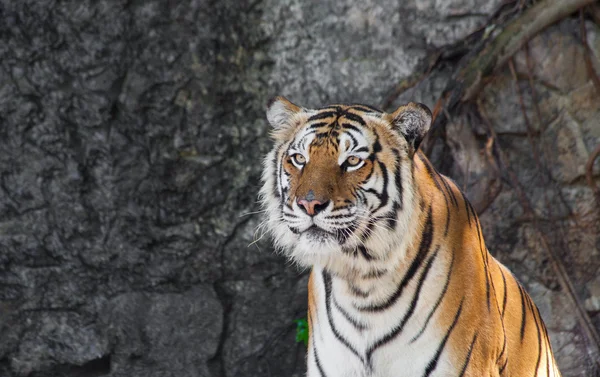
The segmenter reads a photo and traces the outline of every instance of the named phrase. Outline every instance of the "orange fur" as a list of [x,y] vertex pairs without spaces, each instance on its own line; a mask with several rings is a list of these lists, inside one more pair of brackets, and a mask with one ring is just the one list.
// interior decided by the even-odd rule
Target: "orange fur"
[[[393,265],[379,264],[379,268],[389,268],[387,278],[379,284],[391,284],[389,292],[404,278],[412,262],[422,257],[447,268],[447,282],[439,300],[439,309],[432,318],[432,325],[447,337],[444,350],[461,376],[560,376],[552,352],[546,329],[536,306],[512,274],[489,253],[485,244],[479,220],[473,208],[459,188],[448,178],[439,174],[423,154],[415,151],[429,125],[431,114],[421,105],[412,103],[401,107],[392,114],[378,113],[375,117],[366,107],[338,105],[308,112],[280,98],[270,113],[271,124],[275,118],[281,125],[275,125],[278,143],[288,142],[298,132],[309,124],[317,135],[306,149],[306,164],[300,168],[292,162],[292,156],[278,151],[283,170],[289,179],[289,191],[286,201],[290,209],[296,200],[309,196],[322,203],[331,201],[333,210],[358,202],[357,193],[371,176],[385,176],[389,184],[398,174],[400,184],[411,185],[402,189],[397,187],[388,195],[397,195],[401,204],[394,208],[396,218],[387,219],[398,222],[407,207],[412,211],[401,236],[404,255],[395,259],[389,255],[400,251],[393,249],[368,255],[367,261],[400,261]],[[339,161],[340,137],[344,127],[359,130],[371,144],[370,154],[360,169],[349,171]],[[308,294],[309,350],[314,346],[313,329],[318,323],[319,313],[325,311],[314,271],[309,278]],[[345,262],[332,273],[347,283],[349,292],[364,283],[364,275],[373,272],[359,263]],[[362,229],[358,236],[369,238],[369,233]],[[411,196],[402,197],[402,190],[410,190]],[[264,190],[270,193],[271,186],[267,184]],[[424,258],[417,269],[426,264]],[[388,287],[374,285],[378,289]],[[408,173],[401,169],[409,167]]]

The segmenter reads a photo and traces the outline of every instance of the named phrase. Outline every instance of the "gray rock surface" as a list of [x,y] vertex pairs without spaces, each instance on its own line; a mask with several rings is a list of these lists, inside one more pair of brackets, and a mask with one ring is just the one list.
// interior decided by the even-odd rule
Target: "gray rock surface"
[[[305,316],[306,276],[275,254],[261,231],[257,200],[262,157],[271,146],[263,113],[268,98],[279,93],[307,107],[348,100],[380,105],[397,82],[418,69],[421,60],[434,48],[455,42],[479,28],[502,1],[308,1],[107,0],[102,1],[0,0],[0,377],[88,376],[301,376],[304,372],[304,345],[294,343],[294,319]],[[579,24],[566,20],[531,43],[537,95],[535,101],[523,81],[529,118],[549,152],[545,165],[556,184],[550,184],[535,165],[509,71],[503,73],[481,94],[483,104],[516,173],[541,215],[548,216],[547,228],[592,319],[600,330],[600,310],[598,210],[582,177],[582,164],[600,139],[600,101],[579,58],[582,52],[575,36]],[[545,317],[565,376],[579,376],[591,370],[584,356],[585,342],[528,219],[524,215],[514,191],[506,184],[482,217],[488,247],[525,282]],[[450,158],[435,160],[466,189],[475,202],[489,180],[490,164],[482,159],[479,126],[465,115],[448,127],[461,137],[448,138]],[[433,107],[455,63],[449,62],[396,101],[419,100]],[[588,37],[595,56],[600,56],[599,27],[588,22]],[[558,205],[548,214],[544,203],[558,201],[564,199],[573,214]],[[543,115],[542,122],[535,121],[534,103],[538,103]],[[523,54],[515,57],[518,70],[525,73]]]

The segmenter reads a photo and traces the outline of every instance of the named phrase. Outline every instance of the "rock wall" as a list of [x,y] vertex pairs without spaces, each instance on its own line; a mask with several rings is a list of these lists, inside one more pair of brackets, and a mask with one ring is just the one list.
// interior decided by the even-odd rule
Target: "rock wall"
[[[458,41],[484,24],[501,0],[328,1],[268,0],[100,1],[0,0],[0,376],[141,376],[301,376],[304,372],[304,346],[294,342],[294,319],[305,316],[306,277],[274,252],[259,226],[261,219],[257,198],[262,157],[270,147],[263,109],[268,98],[279,93],[307,107],[348,100],[380,105],[397,82],[419,69],[420,61],[433,49]],[[512,168],[543,220],[542,229],[567,267],[568,273],[596,328],[600,330],[600,246],[598,208],[581,170],[590,152],[600,141],[600,102],[583,64],[578,21],[566,20],[543,33],[529,44],[534,92],[529,85],[525,53],[514,58],[531,131],[529,137],[511,73],[507,68],[481,93],[480,107],[484,109]],[[481,215],[489,250],[512,268],[534,296],[547,323],[564,376],[588,375],[593,367],[585,354],[586,344],[569,302],[550,266],[538,232],[520,204],[515,189],[503,179],[490,179],[494,166],[485,157],[485,121],[464,115],[449,123],[447,137],[434,148],[434,161],[463,186],[474,201],[481,201],[489,182],[500,182],[497,195]],[[419,100],[433,107],[456,62],[449,61],[396,101]],[[600,28],[588,21],[588,40],[597,63],[600,52]]]

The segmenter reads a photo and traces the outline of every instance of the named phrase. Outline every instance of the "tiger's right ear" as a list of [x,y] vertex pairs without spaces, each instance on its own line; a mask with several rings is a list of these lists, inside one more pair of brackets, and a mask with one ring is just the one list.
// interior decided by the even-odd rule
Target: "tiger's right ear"
[[291,125],[291,120],[293,116],[301,111],[300,107],[292,103],[282,96],[272,98],[268,103],[266,115],[268,121],[275,130],[276,131],[280,131],[285,129]]

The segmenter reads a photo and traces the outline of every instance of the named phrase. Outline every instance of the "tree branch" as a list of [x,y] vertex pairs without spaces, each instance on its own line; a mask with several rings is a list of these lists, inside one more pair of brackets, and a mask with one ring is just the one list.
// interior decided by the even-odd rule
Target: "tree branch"
[[543,0],[524,11],[522,15],[511,22],[490,42],[485,45],[472,59],[464,62],[447,85],[446,89],[435,107],[433,129],[437,129],[446,121],[445,110],[452,111],[460,104],[474,99],[479,93],[485,84],[485,78],[500,68],[527,42],[541,31],[550,25],[575,12],[579,9],[594,2],[594,0]]

